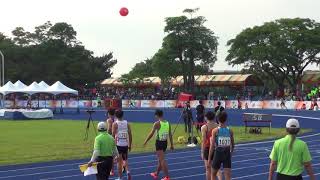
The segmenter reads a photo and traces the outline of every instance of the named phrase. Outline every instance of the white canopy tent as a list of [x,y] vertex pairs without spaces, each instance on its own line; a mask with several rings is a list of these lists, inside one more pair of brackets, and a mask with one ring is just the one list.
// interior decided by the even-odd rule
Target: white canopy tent
[[78,91],[77,91],[66,86],[59,81],[58,81],[52,85],[45,90],[44,92],[47,93],[53,94],[55,95],[67,93],[70,94],[78,95]]
[[41,88],[46,89],[50,87],[46,82],[42,81],[38,84]]
[[[27,86],[20,81],[18,81],[14,84],[10,81],[9,81],[2,87],[0,87],[0,92],[3,96],[3,100],[4,100],[4,96],[11,93],[23,93],[31,95],[38,93],[46,93],[56,95],[54,96],[61,94],[71,94],[78,95],[78,91],[77,91],[66,86],[59,81],[50,86],[43,81],[42,80],[39,84],[36,82],[34,82],[28,86]],[[63,112],[62,109],[62,98],[61,100],[61,110],[59,111]],[[39,104],[39,98],[38,100],[38,106]],[[79,111],[79,106],[78,108],[78,113]],[[3,107],[3,102],[2,105]]]
[[55,95],[62,94],[71,94],[78,95],[78,91],[77,91],[66,86],[59,81],[50,86],[43,81],[38,84],[37,82],[34,82],[28,86],[27,86],[20,81],[18,81],[14,84],[10,81],[0,88],[0,94],[6,95],[12,93],[24,93],[32,95],[32,94],[39,93],[46,93]]
[[14,85],[16,88],[16,89],[21,90],[22,90],[27,87],[26,85],[19,80],[15,82]]
[[41,93],[47,89],[45,88],[41,88],[43,87],[39,86],[37,82],[34,82],[27,87],[23,89],[23,92],[31,95],[38,93]]
[[10,81],[5,84],[5,85],[0,88],[0,94],[4,95],[4,96],[8,94],[17,92],[21,89],[19,89]]

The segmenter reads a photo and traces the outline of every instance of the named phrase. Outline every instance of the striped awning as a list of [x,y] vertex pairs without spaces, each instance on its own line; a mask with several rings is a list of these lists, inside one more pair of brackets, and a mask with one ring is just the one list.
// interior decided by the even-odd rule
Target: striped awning
[[307,73],[309,74],[304,74],[302,78],[302,83],[307,84],[313,84],[320,83],[320,73]]
[[[195,84],[198,86],[237,86],[252,85],[256,85],[261,84],[260,80],[259,80],[255,78],[250,74],[227,74],[225,75],[201,75],[195,76]],[[161,84],[161,79],[158,77],[147,77],[149,78],[137,79],[134,80],[126,85],[130,86],[151,87],[156,86],[160,86]],[[123,84],[121,80],[120,82],[120,78],[111,78],[104,80],[101,84],[101,85],[106,86],[123,86]],[[184,85],[184,81],[183,76],[177,76],[176,78],[172,78],[170,82],[172,86],[176,87],[180,87]],[[320,79],[320,73],[318,77],[317,75],[317,80]]]
[[[244,85],[248,82],[247,81],[251,79],[252,75],[250,74],[229,74],[225,75],[205,75],[195,76],[195,84],[198,86],[239,86]],[[179,76],[171,80],[171,85],[176,87],[183,86],[184,81],[182,76]],[[254,81],[253,83],[251,82],[250,84],[254,84]]]
[[179,86],[177,87],[182,86],[183,86],[184,82],[183,76],[177,76],[177,77],[172,79],[171,81],[171,85],[176,87]]
[[106,79],[101,82],[101,85],[104,86],[116,87],[123,86],[123,84],[120,80],[120,78],[108,78],[110,79]]
[[160,86],[161,84],[161,79],[158,77],[147,77],[149,78],[144,78],[142,82],[141,81],[140,85],[147,86]]

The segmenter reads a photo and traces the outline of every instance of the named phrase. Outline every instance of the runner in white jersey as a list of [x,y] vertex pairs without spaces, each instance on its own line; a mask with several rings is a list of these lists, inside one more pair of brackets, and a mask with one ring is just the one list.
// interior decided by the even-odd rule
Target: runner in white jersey
[[115,112],[116,120],[113,124],[112,129],[112,134],[115,138],[116,143],[118,151],[119,151],[118,166],[118,179],[115,180],[122,180],[123,171],[123,167],[124,167],[126,172],[127,172],[128,180],[131,180],[131,177],[128,166],[128,151],[131,151],[132,140],[132,136],[131,129],[129,123],[125,120],[123,120],[123,112],[122,110],[118,110]]

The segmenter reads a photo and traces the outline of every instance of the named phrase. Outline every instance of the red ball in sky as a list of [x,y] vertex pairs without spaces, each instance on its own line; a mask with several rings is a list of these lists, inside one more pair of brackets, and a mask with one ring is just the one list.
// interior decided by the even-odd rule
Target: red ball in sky
[[127,16],[129,12],[129,11],[126,7],[122,7],[119,12],[121,16]]

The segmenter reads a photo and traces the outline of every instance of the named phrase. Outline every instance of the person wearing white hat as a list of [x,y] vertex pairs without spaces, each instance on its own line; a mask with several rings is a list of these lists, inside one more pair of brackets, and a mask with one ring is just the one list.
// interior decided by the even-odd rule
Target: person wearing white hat
[[277,172],[277,180],[303,180],[302,175],[304,168],[305,168],[311,180],[315,180],[315,178],[312,167],[311,160],[312,160],[307,144],[301,140],[296,137],[300,130],[300,125],[298,120],[291,118],[286,122],[286,128],[288,135],[281,139],[275,141],[273,148],[269,157],[270,157],[271,161],[269,171],[269,176],[268,180],[272,180],[275,169]]
[[97,127],[99,134],[96,136],[94,144],[94,150],[91,159],[88,163],[88,166],[91,167],[94,162],[98,162],[97,168],[98,172],[96,176],[97,180],[108,180],[112,166],[113,159],[118,156],[118,151],[113,137],[107,133],[107,127],[105,122],[99,122],[97,126]]

